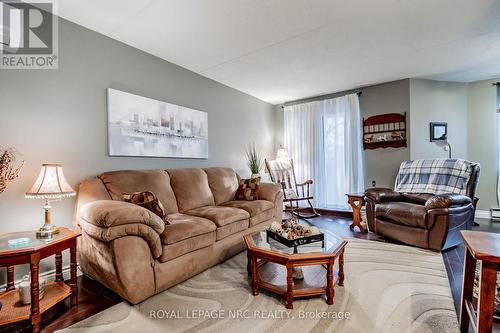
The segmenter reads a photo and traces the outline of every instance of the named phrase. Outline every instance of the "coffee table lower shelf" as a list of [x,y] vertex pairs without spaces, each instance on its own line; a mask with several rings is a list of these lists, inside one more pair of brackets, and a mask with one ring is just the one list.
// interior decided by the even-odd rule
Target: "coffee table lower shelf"
[[[252,292],[254,296],[259,296],[259,288],[281,296],[285,298],[286,302],[286,307],[293,310],[293,300],[297,298],[320,296],[326,295],[326,301],[329,305],[333,304],[334,292],[334,286],[337,285],[343,286],[343,282],[339,277],[339,272],[332,268],[332,273],[329,277],[328,268],[334,265],[292,265],[296,268],[303,268],[304,279],[298,280],[290,279],[291,276],[285,265],[268,261],[268,260],[255,258],[250,260],[256,260],[255,271],[248,274],[251,278]],[[331,288],[329,288],[328,278],[331,278]]]
[[[305,279],[301,280],[293,280],[294,284],[292,294],[293,298],[297,298],[326,295],[327,291],[327,287],[326,278],[321,285],[320,281],[313,281],[314,285],[310,284],[306,282],[307,278],[307,272],[304,274],[306,275]],[[282,278],[283,282],[279,284],[276,283],[279,281],[273,282],[267,281],[267,278],[260,276],[258,283],[259,288],[266,290],[278,295],[285,296],[287,295],[287,285],[286,276]],[[305,270],[316,269],[323,269],[326,277],[326,268],[322,268],[321,266],[305,266],[307,267],[300,267]],[[333,283],[334,285],[338,284],[338,271],[334,269]],[[259,262],[259,267],[263,266],[263,262],[261,265]]]
[[[0,301],[3,305],[0,314],[0,325],[4,325],[24,320],[29,320],[31,313],[31,304],[26,305],[21,302],[18,288],[13,290],[7,291],[0,294]],[[45,292],[44,297],[39,301],[40,313],[43,313],[56,304],[64,300],[71,295],[71,291],[70,286],[63,282],[48,282],[45,286]]]

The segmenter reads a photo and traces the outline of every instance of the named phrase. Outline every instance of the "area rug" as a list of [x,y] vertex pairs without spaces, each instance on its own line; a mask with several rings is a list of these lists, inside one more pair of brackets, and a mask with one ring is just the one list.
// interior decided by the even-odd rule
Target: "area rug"
[[258,332],[459,332],[458,324],[446,272],[441,254],[411,247],[349,238],[345,254],[345,287],[335,286],[334,305],[328,306],[323,298],[295,299],[293,310],[286,310],[282,299],[271,294],[262,292],[256,297],[251,295],[246,269],[246,254],[242,253],[194,277],[135,306],[123,302],[59,332]]

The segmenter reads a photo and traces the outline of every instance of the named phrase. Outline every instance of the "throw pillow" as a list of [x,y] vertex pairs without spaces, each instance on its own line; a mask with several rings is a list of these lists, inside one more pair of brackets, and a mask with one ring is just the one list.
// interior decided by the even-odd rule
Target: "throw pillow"
[[239,183],[239,186],[236,193],[236,199],[239,200],[245,200],[250,201],[257,200],[258,198],[259,191],[260,177],[255,177],[257,178],[245,179],[241,179]]
[[125,202],[129,202],[140,206],[149,210],[158,216],[163,220],[164,220],[166,224],[170,224],[164,210],[163,206],[160,201],[152,192],[148,191],[141,191],[143,192],[123,193],[123,198]]

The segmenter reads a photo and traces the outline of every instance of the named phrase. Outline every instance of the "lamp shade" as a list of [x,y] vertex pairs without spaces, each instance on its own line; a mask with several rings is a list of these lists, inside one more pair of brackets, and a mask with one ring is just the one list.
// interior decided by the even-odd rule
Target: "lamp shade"
[[33,186],[25,194],[27,198],[57,199],[58,198],[74,196],[76,194],[72,187],[68,183],[64,176],[61,164],[43,164],[40,173]]
[[277,160],[282,160],[289,159],[289,155],[287,149],[282,146],[281,145],[277,152]]

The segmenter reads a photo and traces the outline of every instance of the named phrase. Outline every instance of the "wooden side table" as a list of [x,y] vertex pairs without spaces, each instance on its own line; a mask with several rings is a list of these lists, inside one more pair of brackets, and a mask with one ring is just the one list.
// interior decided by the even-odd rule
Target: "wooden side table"
[[[8,233],[0,236],[0,267],[7,267],[7,290],[0,294],[0,301],[3,305],[0,311],[0,326],[18,321],[30,319],[33,332],[40,332],[41,314],[53,306],[71,296],[71,306],[77,305],[78,301],[77,277],[76,240],[81,234],[68,228],[61,227],[59,233],[49,240],[36,239],[36,231]],[[27,305],[21,304],[19,290],[14,287],[14,265],[30,263],[31,285],[31,304]],[[39,300],[39,266],[40,260],[53,255],[55,256],[55,281],[46,283],[44,297]],[[62,267],[62,251],[70,249],[70,282],[68,286],[63,280]],[[8,244],[8,240],[26,237],[32,239],[29,244],[17,247],[13,247]]]
[[361,218],[361,210],[362,208],[365,203],[364,198],[364,193],[348,193],[350,194],[346,194],[348,201],[353,211],[353,222],[349,227],[352,231],[357,226],[361,232],[367,232],[367,228],[365,223],[362,223]]
[[[460,329],[462,333],[469,332],[469,324],[472,324],[473,331],[483,333],[492,332],[497,271],[500,267],[500,234],[474,231],[461,231],[465,246],[464,270],[463,279],[460,318]],[[475,275],[476,261],[480,260],[480,268],[479,295],[477,312],[473,305],[472,300]]]

